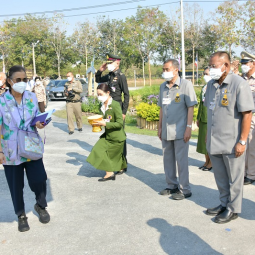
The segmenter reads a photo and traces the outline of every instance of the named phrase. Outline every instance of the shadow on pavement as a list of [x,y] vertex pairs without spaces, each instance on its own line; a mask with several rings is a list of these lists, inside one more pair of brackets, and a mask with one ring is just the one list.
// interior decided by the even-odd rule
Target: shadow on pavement
[[56,122],[52,122],[53,126],[58,128],[63,131],[68,133],[69,131],[68,132],[68,128],[67,124],[63,123]]
[[[14,211],[14,209],[9,189],[5,176],[4,171],[0,171],[0,185],[1,183],[0,190],[0,222],[10,222],[17,221],[17,217]],[[24,194],[25,210],[27,215],[31,210],[37,217],[37,213],[34,210],[34,206],[36,202],[34,193],[30,190],[27,180],[26,176],[24,177],[25,181]],[[47,194],[46,199],[49,207],[49,202],[53,201],[53,199],[51,189],[51,182],[49,178],[47,181]]]
[[[163,250],[167,254],[190,254],[188,255],[207,254],[218,255],[222,254],[215,250],[208,244],[197,235],[188,229],[184,227],[180,226],[174,226],[170,224],[165,220],[160,218],[155,218],[148,221],[147,220],[147,224],[151,227],[155,228],[160,234],[159,242]],[[150,241],[153,242],[153,240]]]

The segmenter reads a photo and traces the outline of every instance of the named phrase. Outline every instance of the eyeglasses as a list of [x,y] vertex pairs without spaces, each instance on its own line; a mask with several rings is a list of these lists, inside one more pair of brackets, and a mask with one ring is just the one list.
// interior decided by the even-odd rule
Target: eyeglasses
[[23,81],[24,82],[28,82],[28,78],[22,78],[24,79],[18,78],[17,78],[13,81],[16,81],[16,83]]

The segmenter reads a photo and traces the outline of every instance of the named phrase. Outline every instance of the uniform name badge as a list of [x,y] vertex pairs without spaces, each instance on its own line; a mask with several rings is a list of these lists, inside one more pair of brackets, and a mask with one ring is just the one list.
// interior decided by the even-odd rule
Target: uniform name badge
[[163,98],[163,105],[167,105],[171,103],[171,98]]
[[215,108],[215,100],[214,102],[210,102],[210,104],[209,109],[213,111]]
[[112,91],[115,92],[116,90],[116,88],[115,87],[111,87]]
[[104,119],[105,122],[110,122],[110,119]]

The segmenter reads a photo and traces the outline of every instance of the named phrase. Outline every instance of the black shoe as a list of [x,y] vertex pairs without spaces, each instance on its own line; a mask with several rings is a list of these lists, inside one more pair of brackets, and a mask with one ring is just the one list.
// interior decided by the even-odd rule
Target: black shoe
[[99,182],[102,182],[111,180],[115,180],[115,178],[116,178],[114,174],[112,176],[105,178],[98,179]]
[[163,190],[158,194],[163,195],[168,195],[173,194],[179,191],[179,189],[178,188],[172,189],[167,188]]
[[80,132],[82,132],[83,131],[81,127],[80,129],[77,130]]
[[30,230],[30,228],[28,224],[26,215],[27,214],[23,213],[18,217],[18,229],[20,232],[24,232]]
[[74,132],[72,131],[70,131],[69,134],[70,135],[74,134]]
[[220,214],[226,210],[226,207],[224,207],[221,205],[218,206],[214,208],[210,208],[205,211],[205,214],[210,215],[215,215],[215,216]]
[[48,223],[50,220],[50,216],[46,209],[41,208],[38,204],[35,204],[34,208],[37,213],[38,213],[39,217],[39,221],[44,224]]
[[244,177],[244,185],[247,185],[252,184],[255,180],[249,179],[251,178]]
[[180,191],[176,192],[176,193],[172,195],[172,198],[175,200],[181,200],[192,196],[192,193],[191,192],[187,194],[184,194]]
[[124,169],[116,172],[115,171],[115,175],[120,175],[126,172],[127,172],[127,168]]
[[236,213],[231,212],[230,210],[226,209],[226,210],[217,216],[215,218],[214,222],[217,223],[221,224],[225,223],[230,222],[230,221],[238,218],[238,214]]
[[201,169],[204,171],[208,171],[212,170],[212,167],[209,168],[205,167]]
[[203,166],[201,166],[197,169],[202,169],[206,167],[204,164]]

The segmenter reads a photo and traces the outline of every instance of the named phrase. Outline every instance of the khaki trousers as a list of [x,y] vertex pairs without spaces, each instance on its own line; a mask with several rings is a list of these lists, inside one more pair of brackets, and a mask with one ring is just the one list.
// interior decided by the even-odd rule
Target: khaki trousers
[[[191,189],[189,183],[189,173],[188,160],[189,142],[185,143],[183,139],[173,140],[169,141],[165,140],[162,139],[163,157],[164,168],[166,179],[167,185],[168,183],[168,188],[173,189],[174,189],[178,187],[183,194],[187,194],[191,192]],[[178,169],[179,182],[178,182],[176,173]],[[177,168],[176,170],[176,163],[178,168]]]
[[66,103],[67,121],[69,132],[74,132],[73,113],[75,116],[76,121],[77,125],[77,128],[80,129],[82,128],[82,116],[81,103],[79,102],[74,103],[70,102],[68,102]]
[[255,116],[252,117],[252,118],[250,131],[248,137],[247,142],[247,146],[245,162],[245,177],[249,178],[250,179],[255,180]]

